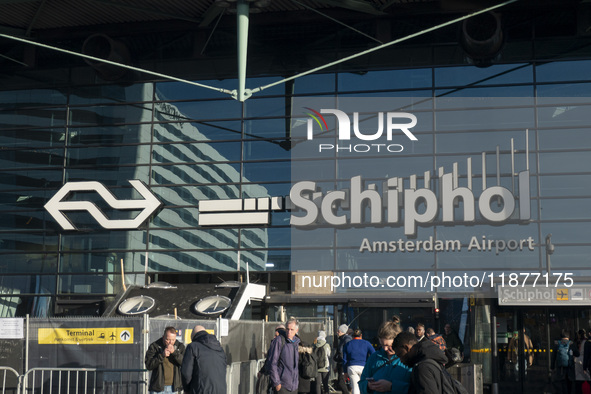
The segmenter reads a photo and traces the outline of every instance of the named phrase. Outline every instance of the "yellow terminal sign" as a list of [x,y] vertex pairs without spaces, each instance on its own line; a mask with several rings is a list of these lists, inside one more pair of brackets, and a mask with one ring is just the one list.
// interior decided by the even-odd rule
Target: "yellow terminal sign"
[[38,344],[59,344],[82,345],[97,345],[120,344],[133,344],[133,327],[117,327],[113,328],[60,328],[56,329],[50,328],[38,328]]

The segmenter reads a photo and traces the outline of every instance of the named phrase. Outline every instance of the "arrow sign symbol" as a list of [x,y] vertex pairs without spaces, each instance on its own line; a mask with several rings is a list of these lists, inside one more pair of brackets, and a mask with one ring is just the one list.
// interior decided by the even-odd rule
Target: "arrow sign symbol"
[[130,337],[130,333],[126,330],[125,330],[121,332],[120,337],[123,341],[127,341]]
[[[138,180],[129,180],[129,182],[134,188],[145,199],[123,200],[118,200],[104,185],[97,181],[77,182],[67,182],[44,206],[48,212],[61,226],[65,230],[75,230],[76,228],[63,213],[65,211],[88,211],[98,223],[105,229],[136,229],[159,208],[162,204],[150,191],[142,181]],[[72,191],[96,191],[105,201],[110,206],[114,209],[123,210],[142,210],[134,219],[120,220],[110,220],[104,214],[94,203],[87,201],[62,201]]]

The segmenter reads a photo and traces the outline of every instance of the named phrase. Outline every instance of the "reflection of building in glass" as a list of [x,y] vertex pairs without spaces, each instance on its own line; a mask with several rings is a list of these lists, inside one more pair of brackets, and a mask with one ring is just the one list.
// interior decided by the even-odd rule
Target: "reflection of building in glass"
[[[268,248],[267,233],[265,229],[241,229],[238,237],[238,229],[210,229],[202,231],[188,230],[198,227],[198,218],[191,211],[181,206],[193,207],[197,201],[249,197],[252,192],[257,197],[269,195],[263,186],[257,186],[241,193],[239,181],[248,182],[233,165],[225,163],[229,160],[209,144],[209,140],[194,124],[178,120],[187,118],[174,105],[159,102],[155,104],[154,138],[163,144],[153,147],[151,179],[153,188],[157,185],[188,185],[183,187],[170,188],[160,197],[166,205],[180,205],[180,209],[166,210],[154,218],[154,226],[159,228],[178,227],[175,231],[160,231],[155,235],[150,235],[150,248],[179,250],[173,255],[160,254],[159,259],[149,256],[149,270],[182,272],[201,271],[233,271],[240,270],[239,257],[254,270],[264,270],[268,253],[263,250],[248,250]],[[240,243],[240,249],[247,249],[236,255],[237,239]],[[211,251],[206,253],[185,251],[200,249]],[[176,144],[193,140],[194,143]]]

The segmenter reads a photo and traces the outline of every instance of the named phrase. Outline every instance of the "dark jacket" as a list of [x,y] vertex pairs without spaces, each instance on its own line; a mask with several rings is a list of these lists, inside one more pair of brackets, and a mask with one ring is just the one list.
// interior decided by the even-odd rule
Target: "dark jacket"
[[[311,379],[306,379],[301,376],[301,373],[298,373],[298,393],[311,393]],[[299,359],[299,367],[301,366],[301,362],[302,354],[304,353],[313,354],[313,347],[307,344],[300,342],[298,347]]]
[[295,391],[298,387],[298,366],[299,362],[298,347],[300,340],[296,335],[291,342],[287,337],[285,331],[279,331],[280,335],[274,338],[270,346],[267,356],[270,377],[273,388],[280,384],[289,391]]
[[[152,371],[149,386],[149,391],[164,391],[164,371],[163,362],[165,357],[164,352],[165,347],[163,337],[149,345],[149,347],[145,356],[145,363],[146,369]],[[182,389],[182,385],[180,369],[185,351],[185,346],[177,340],[174,345],[175,351],[169,357],[169,361],[174,365],[173,386],[173,390],[178,391]]]
[[[408,394],[438,394],[442,393],[442,386],[441,369],[447,361],[447,358],[442,350],[432,342],[428,340],[416,344],[417,350],[416,355],[408,362],[412,367],[411,381]],[[424,362],[429,359],[433,360],[441,365],[441,368],[430,362]]]
[[442,333],[442,338],[446,341],[446,345],[448,349],[454,348],[458,349],[463,355],[464,347],[464,346],[458,335],[455,331],[451,330],[449,334]]
[[216,337],[204,331],[200,331],[192,337],[192,343],[187,346],[181,369],[184,390],[192,394],[226,394],[227,390],[226,385],[226,356],[219,342]]
[[343,334],[345,335],[340,336],[338,340],[338,342],[337,349],[333,358],[334,361],[342,365],[343,361],[343,349],[346,343],[347,343],[352,340],[351,336],[347,334]]

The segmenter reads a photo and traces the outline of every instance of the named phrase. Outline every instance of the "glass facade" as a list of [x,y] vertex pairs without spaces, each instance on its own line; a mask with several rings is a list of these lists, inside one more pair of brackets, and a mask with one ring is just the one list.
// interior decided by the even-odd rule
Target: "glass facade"
[[[556,251],[552,257],[552,268],[588,278],[591,221],[591,159],[590,108],[591,60],[555,60],[551,62],[519,62],[482,68],[467,66],[412,67],[356,73],[337,72],[299,77],[288,92],[282,84],[265,90],[242,103],[207,90],[177,82],[148,82],[131,85],[74,86],[0,91],[0,290],[0,316],[54,314],[53,302],[60,297],[110,297],[122,289],[122,269],[128,283],[144,285],[147,275],[171,273],[234,273],[245,270],[288,273],[293,269],[290,212],[273,212],[270,226],[225,226],[210,228],[199,225],[198,201],[287,196],[292,184],[291,115],[290,103],[299,97],[398,97],[402,107],[421,113],[424,120],[414,131],[422,140],[394,158],[372,158],[372,165],[392,166],[408,175],[421,171],[448,168],[469,156],[478,156],[485,147],[515,138],[516,161],[530,163],[531,221],[525,226],[491,226],[419,228],[419,235],[458,239],[474,233],[507,239],[535,235],[535,252],[500,256],[467,252],[399,255],[400,260],[421,269],[473,270],[518,268],[541,271],[546,264],[544,236],[551,234]],[[100,181],[119,199],[141,199],[128,180],[142,180],[164,205],[155,216],[137,230],[104,231],[87,211],[67,212],[67,216],[79,231],[63,231],[43,206],[66,182]],[[327,228],[309,232],[309,246],[317,245],[309,270],[327,262],[329,269],[355,272],[361,265],[378,273],[385,268],[365,261],[357,251],[360,232],[368,236],[384,229],[363,228],[338,238]],[[75,201],[92,201],[112,219],[131,218],[138,212],[112,210],[95,192],[74,192],[68,197]],[[355,175],[360,163],[343,156],[338,172],[325,174],[326,185],[334,186]],[[506,146],[499,151],[503,186],[511,182],[510,149]],[[477,99],[485,110],[457,106],[458,99]],[[501,96],[507,103],[494,110],[494,128],[489,127],[490,105]],[[297,164],[315,172],[319,164],[309,159]],[[237,80],[205,81],[211,85],[235,86]],[[276,78],[251,79],[252,85],[265,85]],[[525,157],[524,129],[528,130],[529,157]],[[389,233],[389,237],[403,235],[399,226]],[[495,156],[489,156],[488,166],[495,167]]]

